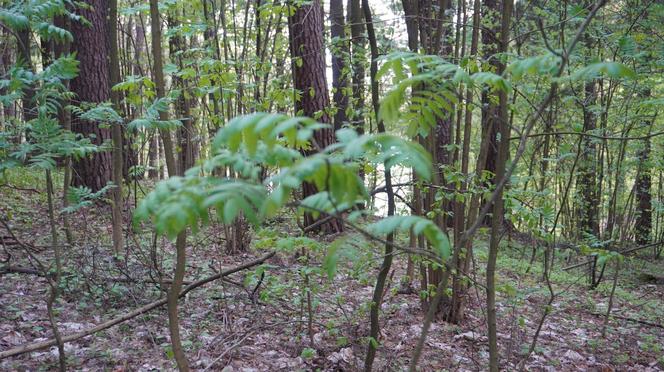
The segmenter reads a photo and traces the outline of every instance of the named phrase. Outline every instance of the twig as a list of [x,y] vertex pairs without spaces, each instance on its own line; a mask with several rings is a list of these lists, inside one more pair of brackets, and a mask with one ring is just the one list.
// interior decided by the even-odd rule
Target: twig
[[39,193],[42,192],[34,188],[25,188],[16,186],[9,184],[0,184],[0,187],[4,187],[20,191],[27,191],[35,193]]
[[[126,321],[162,306],[167,303],[167,297],[143,306],[133,311],[83,331],[62,337],[62,342],[65,343],[71,342],[96,333]],[[187,286],[180,292],[179,297],[183,297],[192,290],[219,279],[239,271],[261,264],[273,256],[276,252],[271,252],[261,257],[244,264],[221,272],[217,274],[195,282]],[[46,341],[24,344],[14,348],[0,352],[0,360],[6,358],[23,354],[47,348],[57,344],[56,339],[50,339]]]
[[[623,255],[646,248],[652,247],[664,244],[664,240],[659,242],[653,243],[641,246],[630,248],[625,249],[621,251],[618,251],[618,253]],[[562,268],[562,270],[566,271],[575,268],[590,264],[590,263],[594,262],[594,259],[572,265]]]
[[603,324],[601,333],[602,337],[606,337],[606,331],[613,306],[615,290],[617,285],[619,275],[620,267],[620,261],[616,259],[616,266],[613,280],[612,287],[607,308],[607,310]]
[[0,275],[15,273],[22,274],[34,275],[38,276],[42,276],[45,275],[41,271],[34,269],[17,266],[13,266],[7,265],[8,266],[4,266],[0,267]]
[[[609,316],[614,318],[633,322],[658,328],[660,328],[664,329],[664,324],[656,323],[643,320],[613,314]],[[604,317],[607,315],[606,314],[591,312],[590,314],[594,315],[595,316]]]

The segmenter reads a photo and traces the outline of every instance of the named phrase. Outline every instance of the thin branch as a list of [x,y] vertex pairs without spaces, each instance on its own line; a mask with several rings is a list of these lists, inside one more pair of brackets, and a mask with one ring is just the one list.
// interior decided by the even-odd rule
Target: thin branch
[[[166,304],[168,298],[164,298],[143,306],[135,310],[86,330],[62,337],[62,342],[65,343],[71,342],[96,333],[129,320]],[[187,286],[179,293],[179,298],[183,297],[192,290],[229,275],[263,263],[264,262],[275,255],[275,252],[271,252],[261,257],[244,264],[221,272],[217,274],[195,282]],[[14,348],[0,352],[0,360],[6,358],[48,348],[57,344],[56,339],[50,339],[46,341],[24,344]]]

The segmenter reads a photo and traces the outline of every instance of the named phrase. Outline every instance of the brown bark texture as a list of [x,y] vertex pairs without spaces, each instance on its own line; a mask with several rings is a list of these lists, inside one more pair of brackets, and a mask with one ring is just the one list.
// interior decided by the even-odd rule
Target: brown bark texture
[[[71,33],[75,35],[71,50],[75,52],[80,63],[79,68],[79,75],[71,81],[70,88],[77,96],[78,102],[85,102],[98,103],[108,101],[110,96],[108,27],[106,21],[108,9],[108,0],[84,0],[91,8],[81,7],[76,11],[91,23],[87,25],[80,22],[71,22]],[[111,152],[103,151],[73,162],[73,185],[78,186],[87,186],[95,192],[104,187],[111,179]],[[82,120],[77,117],[72,117],[72,131],[93,138],[93,143],[100,145],[111,138],[110,128],[103,128],[97,123]]]

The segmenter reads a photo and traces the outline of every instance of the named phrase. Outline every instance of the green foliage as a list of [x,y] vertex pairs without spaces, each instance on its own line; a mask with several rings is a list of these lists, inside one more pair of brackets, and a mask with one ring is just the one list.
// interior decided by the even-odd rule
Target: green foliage
[[25,164],[33,168],[50,169],[55,168],[55,159],[67,156],[77,159],[99,150],[98,147],[92,144],[89,140],[71,132],[63,130],[55,119],[42,118],[33,120],[29,125],[28,140],[17,145],[6,141],[6,137],[0,137],[0,149],[5,149],[4,154],[0,159],[0,171]]
[[410,138],[418,134],[425,136],[436,126],[439,120],[449,119],[453,111],[453,105],[458,103],[456,90],[461,84],[473,87],[487,87],[491,89],[509,91],[511,87],[510,83],[505,78],[490,72],[471,72],[438,56],[422,55],[414,53],[396,52],[386,57],[378,73],[378,77],[386,76],[390,72],[393,76],[393,84],[381,102],[379,114],[379,118],[389,124],[403,123],[407,126],[406,133]]
[[546,54],[529,57],[517,60],[511,63],[507,66],[506,71],[511,74],[513,80],[519,80],[531,76],[537,77],[544,76],[552,76],[557,73],[559,68],[560,58],[550,53],[546,53]]
[[349,159],[358,159],[364,157],[370,162],[374,164],[384,164],[388,168],[398,165],[414,169],[417,175],[425,180],[430,180],[432,172],[431,160],[431,155],[420,145],[414,142],[406,141],[399,137],[393,135],[381,133],[372,135],[365,135],[359,136],[354,130],[345,128],[335,132],[339,143],[330,147],[332,149],[343,148],[343,156]]
[[631,69],[621,63],[615,62],[598,62],[583,67],[575,71],[570,76],[571,81],[586,80],[590,80],[602,77],[605,77],[615,79],[636,79],[636,73]]
[[77,76],[78,70],[78,62],[73,55],[66,55],[55,60],[44,70],[36,74],[21,67],[16,66],[11,69],[6,79],[0,80],[0,87],[5,89],[0,99],[4,104],[12,104],[18,99],[22,97],[22,91],[29,86],[35,89],[34,97],[37,117],[24,124],[26,141],[21,142],[13,141],[8,131],[0,136],[0,172],[9,168],[27,165],[33,168],[52,169],[56,166],[56,159],[64,157],[79,159],[93,152],[100,151],[99,147],[91,143],[90,139],[63,129],[57,119],[58,112],[62,108],[61,99],[72,97],[64,82]]
[[318,123],[309,117],[295,117],[291,118],[286,115],[259,113],[237,117],[230,121],[226,127],[216,135],[213,146],[218,147],[225,145],[231,151],[237,151],[242,144],[250,156],[255,155],[259,141],[263,142],[269,150],[273,149],[279,139],[285,139],[288,146],[300,148],[310,140],[315,130],[329,127],[329,125]]
[[62,28],[53,25],[47,22],[41,22],[36,25],[37,32],[48,40],[55,40],[59,42],[73,42],[73,37],[70,32]]
[[73,213],[83,208],[91,206],[95,201],[99,201],[109,190],[115,187],[111,182],[95,193],[92,190],[85,186],[69,187],[67,195],[67,199],[70,204],[65,208],[61,209],[63,213]]
[[94,121],[104,123],[122,123],[123,121],[122,117],[115,111],[110,103],[103,103],[95,106],[80,114],[80,118],[89,121]]
[[74,54],[69,54],[60,57],[51,62],[36,78],[49,82],[55,83],[64,80],[70,80],[78,76],[79,69],[78,68],[79,63]]
[[69,0],[30,0],[26,1],[15,2],[8,8],[0,9],[0,22],[12,30],[16,31],[20,31],[32,28],[38,32],[40,36],[47,40],[53,40],[59,42],[70,42],[74,39],[70,32],[53,24],[53,18],[57,16],[62,16],[74,20],[80,21],[83,19],[67,9],[74,8],[74,3]]
[[[208,210],[213,209],[221,222],[229,223],[241,214],[254,224],[277,213],[291,198],[292,192],[306,182],[314,185],[319,192],[297,203],[298,207],[313,213],[338,213],[368,199],[368,193],[358,174],[359,160],[392,167],[397,165],[411,167],[424,179],[431,176],[431,158],[419,145],[391,135],[359,135],[349,128],[337,132],[338,142],[311,155],[294,149],[308,149],[314,131],[327,127],[308,118],[291,117],[258,113],[235,118],[218,132],[212,146],[212,157],[186,172],[185,177],[173,177],[158,184],[153,192],[147,195],[136,211],[137,221],[152,219],[157,230],[172,238],[187,227],[195,229],[209,220]],[[413,228],[417,234],[424,234],[444,259],[449,255],[450,250],[448,238],[432,222],[425,219],[408,219],[403,221],[389,220],[387,225],[377,225],[379,229]],[[277,167],[279,172],[263,180],[258,179],[260,167]],[[228,167],[240,177],[217,177],[217,170]],[[328,274],[334,271],[331,260],[328,266]]]
[[14,8],[4,9],[5,8],[0,9],[0,20],[3,24],[12,29],[18,31],[26,29],[29,25],[29,18],[22,13],[19,8],[15,7]]
[[609,262],[621,262],[624,260],[624,256],[618,252],[610,250],[593,247],[588,247],[586,244],[581,247],[581,253],[589,256],[593,256],[597,258],[597,265],[602,266]]
[[208,208],[214,208],[219,219],[226,223],[232,222],[241,211],[250,222],[258,223],[258,211],[266,196],[265,190],[262,186],[240,180],[218,179],[211,177],[201,177],[189,175],[184,177],[172,177],[165,181],[159,183],[142,201],[136,211],[135,218],[139,220],[143,220],[151,217],[158,232],[166,235],[172,239],[180,232],[189,227],[196,231],[200,224],[208,223],[209,217]]
[[176,119],[166,120],[160,120],[160,112],[168,112],[169,108],[169,104],[173,101],[173,97],[164,97],[155,99],[146,110],[146,114],[142,117],[132,121],[127,125],[128,129],[135,130],[143,128],[148,129],[153,128],[167,130],[176,128],[182,125],[181,121]]
[[376,234],[382,235],[395,233],[397,231],[411,231],[417,235],[423,235],[438,255],[443,261],[448,259],[451,253],[451,246],[448,238],[433,221],[419,216],[390,216],[370,225],[369,230]]
[[308,348],[304,348],[301,353],[301,357],[306,360],[312,359],[312,358],[316,356],[316,350],[306,347]]

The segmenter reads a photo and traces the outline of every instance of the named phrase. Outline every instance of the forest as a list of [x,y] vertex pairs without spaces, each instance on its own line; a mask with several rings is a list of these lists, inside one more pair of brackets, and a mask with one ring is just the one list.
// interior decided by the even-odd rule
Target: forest
[[15,371],[493,371],[663,371],[664,361],[664,117],[664,0],[15,0],[0,0],[0,370]]

